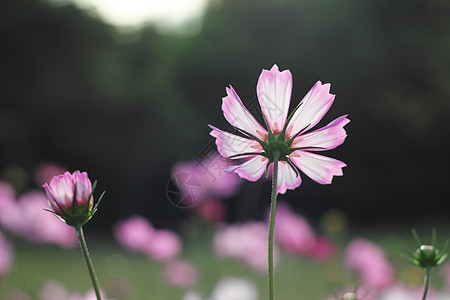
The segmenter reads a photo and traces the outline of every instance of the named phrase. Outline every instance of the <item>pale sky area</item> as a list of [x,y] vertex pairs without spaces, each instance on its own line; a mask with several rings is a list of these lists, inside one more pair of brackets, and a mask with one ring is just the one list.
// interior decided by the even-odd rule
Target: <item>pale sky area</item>
[[177,29],[182,28],[185,22],[202,15],[206,7],[208,0],[73,0],[79,7],[96,10],[98,15],[107,22],[117,26],[126,27],[136,27],[141,25],[146,22],[154,22],[161,26],[171,29]]

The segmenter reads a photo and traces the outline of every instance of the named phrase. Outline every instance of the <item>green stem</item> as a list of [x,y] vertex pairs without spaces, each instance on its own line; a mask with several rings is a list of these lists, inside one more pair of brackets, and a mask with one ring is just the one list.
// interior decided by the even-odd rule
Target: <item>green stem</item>
[[100,290],[97,277],[95,272],[91,258],[88,249],[84,236],[82,226],[74,227],[77,229],[76,230],[80,246],[84,256],[89,272],[96,295],[97,299],[97,300],[101,300]]
[[270,216],[268,246],[268,258],[269,280],[269,300],[274,300],[274,274],[273,255],[274,233],[276,210],[277,191],[278,173],[278,162],[280,154],[279,152],[274,152],[274,163],[272,184],[271,205]]
[[427,267],[426,270],[425,277],[424,290],[422,300],[425,300],[427,295],[430,279],[430,267]]

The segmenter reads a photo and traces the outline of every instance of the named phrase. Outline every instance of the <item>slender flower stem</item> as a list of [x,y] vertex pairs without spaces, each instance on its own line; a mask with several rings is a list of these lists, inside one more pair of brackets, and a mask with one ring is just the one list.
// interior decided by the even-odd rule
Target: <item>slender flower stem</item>
[[426,267],[425,280],[424,286],[424,290],[422,300],[425,300],[427,295],[430,279],[430,267]]
[[274,267],[273,263],[274,241],[274,233],[276,210],[277,191],[278,173],[278,162],[280,154],[277,150],[274,153],[274,163],[272,185],[271,203],[270,218],[269,228],[268,249],[268,259],[269,281],[269,300],[274,300]]
[[77,226],[76,229],[77,234],[80,246],[84,256],[89,272],[96,295],[97,299],[97,300],[101,300],[100,290],[97,277],[94,269],[93,265],[84,236],[82,226]]

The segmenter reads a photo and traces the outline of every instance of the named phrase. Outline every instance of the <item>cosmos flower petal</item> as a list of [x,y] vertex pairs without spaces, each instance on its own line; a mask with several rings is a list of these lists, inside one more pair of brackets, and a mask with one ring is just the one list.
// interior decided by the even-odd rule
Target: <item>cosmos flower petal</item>
[[289,164],[283,161],[279,161],[281,162],[278,165],[278,185],[277,189],[278,193],[283,194],[288,190],[286,189],[294,189],[301,185],[301,177],[296,175],[296,174],[293,169],[289,166]]
[[222,108],[224,115],[226,119],[230,124],[255,136],[261,139],[265,139],[268,133],[246,108],[231,85],[230,84],[230,88],[226,88],[227,96],[222,99]]
[[50,185],[50,189],[55,199],[59,204],[62,208],[67,209],[71,206],[73,200],[74,182],[72,176],[69,172],[65,172],[64,175],[56,176],[51,180]]
[[[262,149],[259,143],[253,140],[238,136],[234,134],[220,130],[213,126],[209,125],[212,130],[210,133],[210,135],[216,138],[216,143],[218,151],[223,157],[228,157],[239,154],[247,153],[262,152]],[[235,158],[238,159],[244,156],[240,156]]]
[[315,126],[322,118],[327,112],[331,106],[334,100],[335,95],[329,93],[330,88],[331,84],[322,84],[319,80],[315,84],[302,100],[299,105],[302,105],[297,109],[289,123],[288,128],[292,127],[289,131],[291,132],[291,136],[294,135],[307,126],[309,129]]
[[345,115],[338,118],[331,122],[326,126],[317,130],[311,132],[300,136],[295,139],[292,146],[294,148],[321,147],[317,149],[310,149],[316,151],[321,151],[333,149],[342,144],[347,136],[345,129],[343,127],[351,121]]
[[259,78],[257,86],[257,95],[261,108],[272,131],[277,133],[281,132],[286,121],[291,97],[292,87],[292,76],[289,70],[285,70],[280,72],[277,65],[274,65],[271,70],[263,70]]
[[255,181],[259,179],[265,172],[266,166],[269,160],[262,156],[256,155],[244,163],[240,165],[229,168],[224,171],[229,172],[233,172],[237,173],[240,177],[246,179],[250,181]]
[[346,164],[338,160],[324,156],[312,153],[305,151],[298,150],[292,153],[290,157],[294,164],[304,173],[312,179],[317,182],[321,184],[329,184],[332,182],[333,176],[343,176],[342,168],[346,166]]

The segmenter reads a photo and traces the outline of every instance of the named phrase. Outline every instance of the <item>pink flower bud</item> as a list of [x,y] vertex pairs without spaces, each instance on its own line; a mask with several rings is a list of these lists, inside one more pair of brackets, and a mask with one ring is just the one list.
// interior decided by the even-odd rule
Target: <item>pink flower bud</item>
[[86,223],[94,214],[97,206],[93,209],[93,191],[96,187],[94,182],[94,189],[90,180],[86,172],[75,171],[73,174],[66,172],[62,175],[56,176],[51,180],[50,184],[44,184],[43,187],[45,191],[51,207],[55,215],[59,217],[69,225],[74,226],[80,226]]

